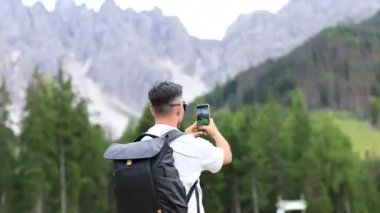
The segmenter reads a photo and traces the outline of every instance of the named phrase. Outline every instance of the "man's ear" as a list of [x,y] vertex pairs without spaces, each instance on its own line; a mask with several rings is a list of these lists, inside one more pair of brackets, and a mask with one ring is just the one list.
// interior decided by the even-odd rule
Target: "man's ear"
[[150,112],[153,117],[156,117],[155,114],[154,110],[152,106],[150,106]]
[[181,111],[180,107],[175,107],[176,111],[175,109],[176,115],[176,116],[180,116],[181,115]]

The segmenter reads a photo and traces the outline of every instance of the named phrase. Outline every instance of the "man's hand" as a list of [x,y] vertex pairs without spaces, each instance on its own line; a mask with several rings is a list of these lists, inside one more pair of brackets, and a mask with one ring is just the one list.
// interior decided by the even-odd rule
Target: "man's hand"
[[202,130],[206,131],[206,133],[210,135],[215,141],[217,147],[220,147],[223,151],[224,156],[223,163],[226,164],[230,164],[232,161],[232,153],[228,142],[227,141],[219,131],[214,122],[212,118],[210,118],[210,124],[207,126],[202,126]]
[[215,124],[213,119],[211,118],[210,117],[210,121],[209,125],[205,126],[202,126],[202,130],[203,130],[209,135],[213,138],[218,134],[219,134],[219,131]]
[[187,128],[186,129],[184,133],[187,134],[193,135],[194,137],[198,137],[204,134],[204,132],[198,130],[197,122],[194,122],[192,125]]

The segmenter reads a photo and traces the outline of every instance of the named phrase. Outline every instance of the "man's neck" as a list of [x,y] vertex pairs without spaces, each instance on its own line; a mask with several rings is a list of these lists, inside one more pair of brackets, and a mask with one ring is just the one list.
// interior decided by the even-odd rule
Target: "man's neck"
[[164,119],[157,119],[155,123],[156,124],[161,124],[169,126],[176,128],[177,128],[177,122]]

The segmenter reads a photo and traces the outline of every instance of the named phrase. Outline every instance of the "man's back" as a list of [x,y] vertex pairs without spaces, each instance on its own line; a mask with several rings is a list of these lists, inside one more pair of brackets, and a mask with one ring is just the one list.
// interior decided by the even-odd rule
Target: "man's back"
[[[209,124],[200,126],[195,122],[185,130],[185,135],[178,138],[170,143],[170,145],[174,151],[173,155],[174,165],[178,171],[180,178],[187,192],[199,178],[202,171],[207,170],[212,172],[216,172],[220,170],[223,164],[228,164],[232,162],[232,153],[228,142],[219,131],[212,118],[210,117]],[[176,83],[164,81],[153,86],[149,91],[148,96],[151,104],[150,111],[155,120],[156,125],[149,129],[147,133],[154,135],[160,136],[167,132],[180,126],[183,120],[187,105],[182,96],[182,86]],[[198,181],[197,189],[191,197],[189,204],[188,212],[193,213],[197,213],[196,192],[199,192],[200,201],[202,197],[199,183]],[[208,134],[215,142],[215,146],[206,140],[195,137],[203,134]],[[204,212],[202,203],[200,202],[200,212]]]
[[[201,172],[206,170],[214,173],[219,171],[222,167],[223,163],[223,150],[214,146],[209,142],[201,138],[196,138],[191,135],[184,135],[169,143],[173,150],[173,155],[175,167],[178,171],[181,181],[185,188],[187,193],[195,182],[199,179]],[[162,124],[156,124],[146,132],[150,134],[160,136],[176,128]],[[197,203],[194,193],[188,204],[188,213],[197,213]],[[200,213],[204,212],[202,202],[202,192],[198,181],[198,189],[200,196]]]

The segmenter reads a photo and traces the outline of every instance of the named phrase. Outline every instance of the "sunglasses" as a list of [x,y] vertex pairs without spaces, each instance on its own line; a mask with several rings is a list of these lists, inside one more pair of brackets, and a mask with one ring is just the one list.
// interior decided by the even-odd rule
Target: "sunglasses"
[[[186,111],[187,105],[185,101],[184,100],[182,104],[183,104],[183,108],[185,112]],[[180,103],[176,103],[178,104],[170,104],[171,107],[178,106],[182,105]]]

